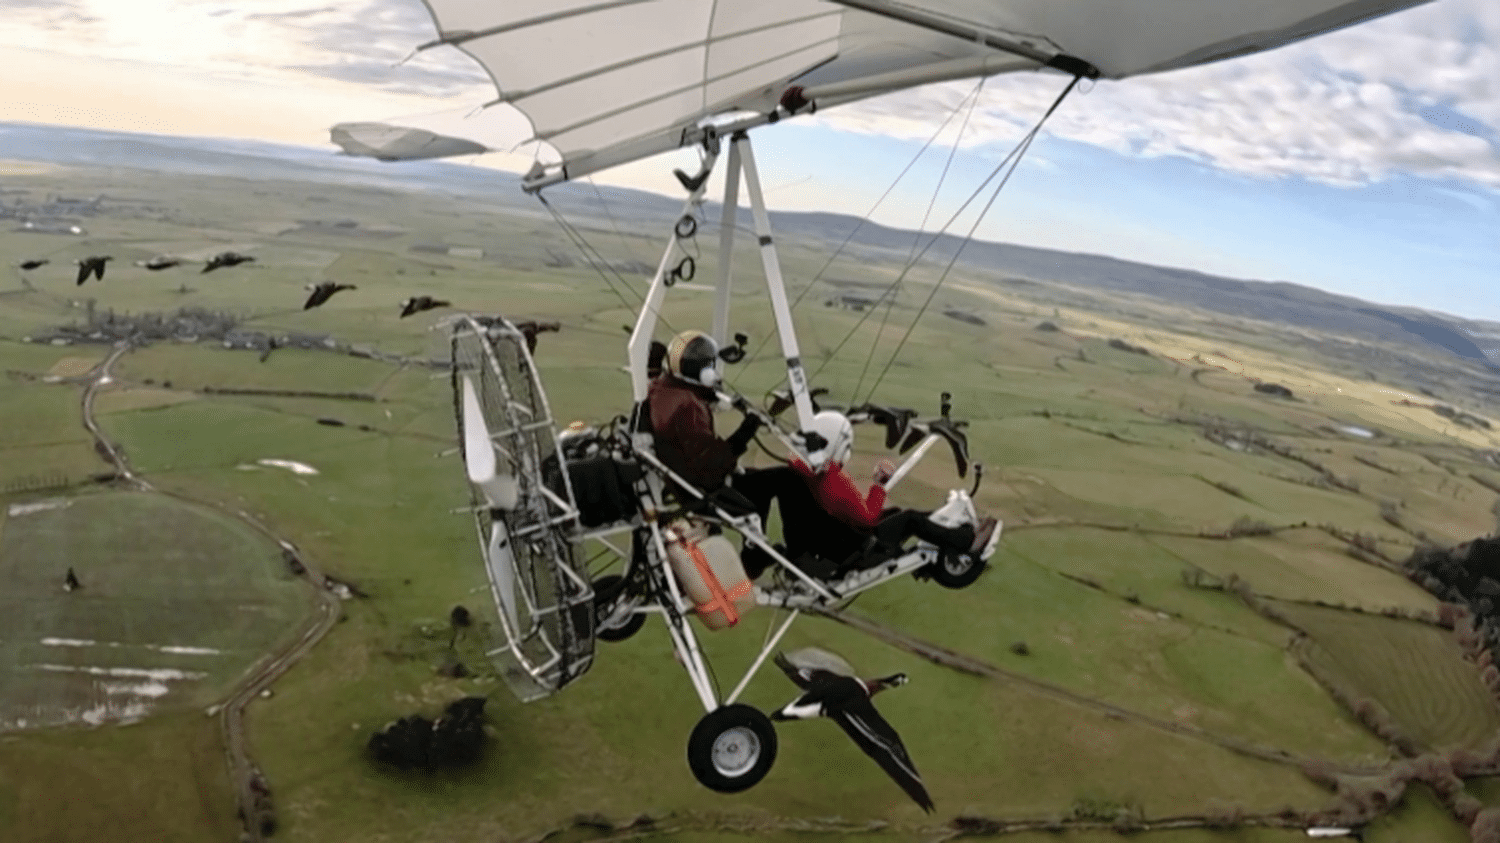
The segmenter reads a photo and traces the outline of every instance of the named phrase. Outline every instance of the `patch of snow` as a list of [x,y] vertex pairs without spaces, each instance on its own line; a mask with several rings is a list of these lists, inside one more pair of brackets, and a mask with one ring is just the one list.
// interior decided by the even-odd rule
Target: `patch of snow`
[[60,498],[55,498],[29,503],[11,504],[6,512],[9,517],[15,517],[49,510],[66,508],[71,506],[71,500]]
[[116,648],[136,647],[171,654],[194,655],[217,655],[223,652],[214,648],[172,645],[130,644],[119,642],[101,642],[91,640],[47,637],[40,639],[40,643],[45,646],[70,647],[87,647],[96,646]]
[[111,720],[136,720],[145,716],[149,711],[149,706],[142,702],[132,702],[119,706],[104,702],[80,711],[65,712],[73,716],[66,722],[74,722],[78,720],[96,726],[100,725]]
[[109,696],[115,696],[128,695],[138,697],[155,698],[163,696],[169,692],[169,688],[165,683],[156,681],[148,681],[136,683],[126,683],[106,682],[100,684],[100,688]]
[[256,461],[261,465],[284,468],[288,469],[299,475],[315,475],[319,473],[316,469],[303,463],[289,460],[265,458]]
[[99,642],[90,640],[59,638],[45,637],[40,640],[41,645],[48,646],[84,647],[97,645]]
[[206,677],[206,673],[194,671],[185,671],[168,668],[149,669],[145,668],[78,666],[46,664],[35,664],[35,668],[51,672],[82,673],[94,675],[117,677],[138,677],[158,681],[200,679]]
[[1362,427],[1351,425],[1339,425],[1338,429],[1343,432],[1351,435],[1363,438],[1374,438],[1375,434],[1373,431]]

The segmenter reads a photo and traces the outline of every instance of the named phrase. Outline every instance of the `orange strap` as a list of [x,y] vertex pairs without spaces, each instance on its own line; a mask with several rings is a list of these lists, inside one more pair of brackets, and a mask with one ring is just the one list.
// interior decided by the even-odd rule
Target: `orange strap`
[[723,609],[729,626],[736,625],[740,617],[734,605],[734,600],[747,594],[753,587],[749,580],[745,580],[727,592],[713,572],[706,557],[696,543],[683,539],[682,544],[710,592],[712,599],[708,602],[697,606],[696,610],[701,616]]

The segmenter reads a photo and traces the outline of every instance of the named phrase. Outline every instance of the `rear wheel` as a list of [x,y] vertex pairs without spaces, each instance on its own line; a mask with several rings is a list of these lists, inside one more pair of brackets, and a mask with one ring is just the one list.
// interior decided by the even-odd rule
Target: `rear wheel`
[[627,594],[623,577],[610,573],[594,581],[595,598],[594,603],[596,637],[609,642],[623,641],[631,637],[642,628],[646,620],[645,614],[633,611],[634,605]]
[[737,793],[754,786],[769,772],[777,753],[777,739],[773,724],[766,715],[748,705],[736,703],[710,712],[702,718],[691,733],[688,744],[688,763],[695,777],[708,788],[722,793]]
[[950,589],[963,589],[974,583],[986,568],[986,563],[975,554],[963,553],[964,554],[945,552],[939,554],[939,558],[925,569],[926,573],[940,585]]

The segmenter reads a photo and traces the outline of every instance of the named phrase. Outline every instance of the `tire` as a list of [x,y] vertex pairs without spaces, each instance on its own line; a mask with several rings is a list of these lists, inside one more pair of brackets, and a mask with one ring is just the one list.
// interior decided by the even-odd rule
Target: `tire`
[[941,552],[936,561],[927,567],[924,571],[941,586],[951,589],[963,589],[976,582],[987,566],[985,561],[972,554],[961,554]]
[[595,591],[594,609],[595,615],[595,637],[608,642],[619,642],[630,638],[644,626],[647,617],[641,613],[632,613],[623,620],[611,625],[606,624],[607,620],[621,602],[626,600],[622,578],[614,573],[599,578],[593,584]]
[[751,706],[737,703],[709,712],[696,725],[689,738],[687,755],[690,768],[698,781],[710,789],[722,793],[736,793],[749,789],[761,781],[773,765],[777,752],[777,737],[772,723],[767,716]]

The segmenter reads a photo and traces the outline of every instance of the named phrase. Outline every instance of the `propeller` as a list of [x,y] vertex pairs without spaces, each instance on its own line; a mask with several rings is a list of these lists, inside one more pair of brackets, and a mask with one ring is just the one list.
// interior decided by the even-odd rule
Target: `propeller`
[[506,510],[514,509],[520,492],[515,476],[498,473],[495,450],[472,379],[466,375],[463,379],[462,410],[462,429],[466,472],[470,482],[479,487],[491,507]]

